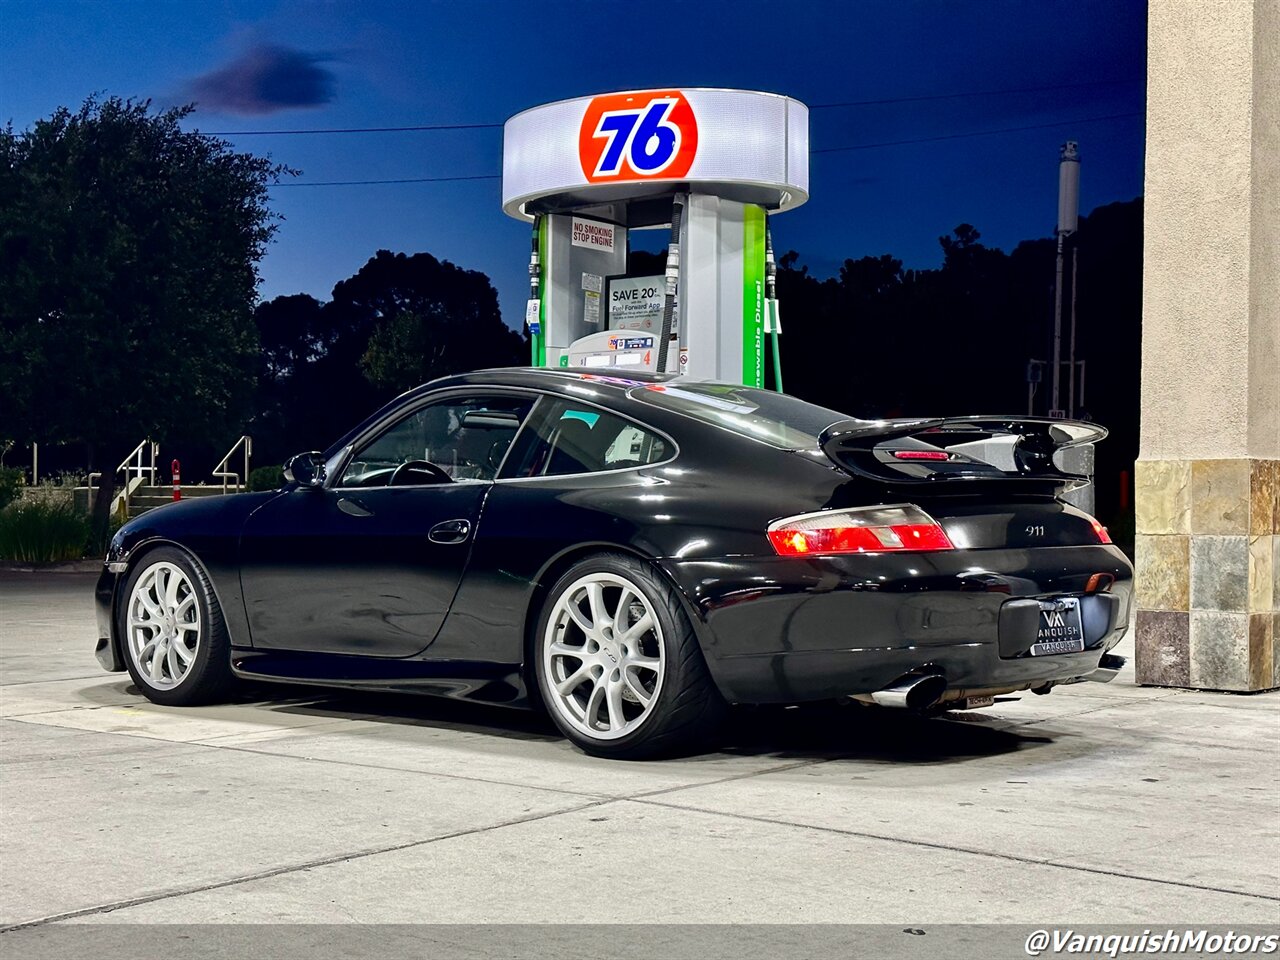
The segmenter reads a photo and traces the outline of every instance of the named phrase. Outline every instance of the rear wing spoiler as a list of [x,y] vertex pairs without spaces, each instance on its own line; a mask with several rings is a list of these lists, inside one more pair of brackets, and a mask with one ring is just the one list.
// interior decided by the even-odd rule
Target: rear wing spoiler
[[1101,441],[1109,432],[1099,425],[1072,420],[1001,416],[971,416],[967,417],[877,421],[847,420],[831,424],[819,437],[819,446],[831,461],[846,473],[894,485],[950,485],[954,483],[1015,482],[1028,487],[1064,492],[1089,483],[1089,476],[1064,469],[1059,451]]

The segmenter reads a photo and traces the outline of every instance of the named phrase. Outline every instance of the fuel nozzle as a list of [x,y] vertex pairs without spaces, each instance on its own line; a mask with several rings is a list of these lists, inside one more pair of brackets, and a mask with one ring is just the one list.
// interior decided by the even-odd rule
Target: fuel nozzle
[[537,337],[541,332],[540,323],[541,315],[540,292],[541,268],[539,252],[539,230],[542,222],[540,217],[535,223],[532,233],[531,252],[528,269],[530,289],[529,298],[526,308],[526,322],[532,335]]
[[770,300],[776,300],[776,284],[777,268],[772,239],[771,230],[766,221],[765,245],[766,291],[766,297]]

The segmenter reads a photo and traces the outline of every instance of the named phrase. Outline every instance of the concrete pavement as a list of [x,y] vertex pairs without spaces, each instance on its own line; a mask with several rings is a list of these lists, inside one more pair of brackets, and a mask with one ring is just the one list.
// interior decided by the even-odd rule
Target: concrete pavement
[[909,927],[950,923],[1280,924],[1280,695],[1235,696],[1136,687],[1129,669],[1110,685],[1082,684],[942,720],[922,720],[871,708],[742,711],[719,753],[675,761],[617,764],[574,751],[542,717],[425,699],[284,688],[251,688],[234,704],[194,709],[155,707],[133,691],[127,675],[101,673],[93,657],[92,576],[0,573],[0,926],[87,923],[878,923]]

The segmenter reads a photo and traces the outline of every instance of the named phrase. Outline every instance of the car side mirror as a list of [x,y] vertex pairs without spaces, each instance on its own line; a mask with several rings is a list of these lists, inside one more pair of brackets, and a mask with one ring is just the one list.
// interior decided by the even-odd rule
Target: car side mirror
[[296,455],[288,460],[283,467],[284,478],[289,482],[296,483],[305,488],[322,488],[326,482],[327,470],[323,453],[316,451],[311,451]]

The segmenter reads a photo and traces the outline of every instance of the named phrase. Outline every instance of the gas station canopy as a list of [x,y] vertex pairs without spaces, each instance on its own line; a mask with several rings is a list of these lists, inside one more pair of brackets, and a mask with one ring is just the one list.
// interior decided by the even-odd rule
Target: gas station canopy
[[502,200],[506,214],[531,221],[541,213],[582,212],[595,205],[614,205],[611,218],[630,226],[646,225],[645,199],[670,195],[676,188],[758,206],[773,213],[802,205],[809,197],[808,107],[793,98],[768,93],[736,90],[686,88],[627,92],[560,101],[531,108],[508,119],[504,133]]

